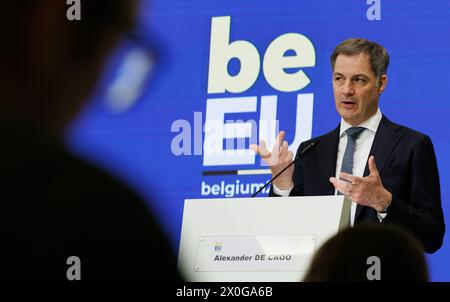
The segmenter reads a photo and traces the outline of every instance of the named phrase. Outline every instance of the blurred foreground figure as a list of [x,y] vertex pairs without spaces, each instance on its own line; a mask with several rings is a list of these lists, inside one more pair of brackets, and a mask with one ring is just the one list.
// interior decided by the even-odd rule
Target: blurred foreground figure
[[330,239],[316,252],[309,269],[303,281],[310,282],[357,281],[371,281],[375,280],[393,282],[428,282],[428,271],[422,245],[409,233],[394,225],[362,224],[351,228],[347,228]]
[[107,56],[123,35],[133,27],[137,1],[123,0],[95,1],[81,0],[81,21],[68,21],[65,14],[69,7],[64,0],[21,0],[5,2],[2,7],[1,29],[2,46],[0,50],[0,126],[2,145],[0,152],[1,182],[2,193],[0,215],[0,281],[27,281],[31,282],[64,281],[80,277],[82,281],[177,281],[176,263],[166,240],[142,201],[127,188],[105,173],[70,154],[61,143],[65,127],[76,116],[95,84]]

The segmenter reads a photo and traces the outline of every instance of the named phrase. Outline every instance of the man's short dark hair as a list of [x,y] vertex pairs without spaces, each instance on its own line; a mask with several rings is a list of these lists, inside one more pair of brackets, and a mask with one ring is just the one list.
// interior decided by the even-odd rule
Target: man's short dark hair
[[344,41],[337,46],[334,50],[331,56],[331,64],[333,71],[337,56],[340,54],[352,56],[363,53],[368,54],[371,68],[378,80],[381,76],[386,74],[389,62],[389,56],[385,48],[381,45],[377,43],[361,38],[351,38]]

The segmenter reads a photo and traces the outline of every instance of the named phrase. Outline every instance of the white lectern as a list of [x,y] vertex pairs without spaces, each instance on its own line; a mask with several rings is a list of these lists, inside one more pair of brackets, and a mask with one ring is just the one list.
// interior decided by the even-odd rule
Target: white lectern
[[350,209],[342,209],[348,202],[344,202],[344,195],[334,196],[258,198],[216,199],[185,199],[178,265],[187,281],[224,281],[239,282],[260,281],[264,282],[281,281],[300,281],[308,268],[312,255],[321,244],[348,224],[348,219],[343,218]]

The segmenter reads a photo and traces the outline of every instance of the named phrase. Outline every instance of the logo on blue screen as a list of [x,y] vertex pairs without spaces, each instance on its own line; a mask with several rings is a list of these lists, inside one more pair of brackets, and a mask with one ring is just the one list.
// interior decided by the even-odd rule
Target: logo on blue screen
[[[310,84],[311,80],[303,69],[314,67],[316,63],[316,54],[312,42],[304,35],[297,33],[286,33],[274,38],[265,51],[258,51],[257,47],[248,40],[240,40],[230,41],[231,21],[231,16],[212,17],[211,28],[209,65],[207,89],[209,96],[206,103],[206,112],[204,129],[203,154],[203,166],[243,165],[254,165],[256,161],[256,153],[244,145],[238,145],[231,149],[226,146],[226,141],[247,139],[254,143],[264,139],[270,149],[279,130],[277,117],[278,97],[279,93],[290,93],[302,90]],[[295,135],[293,141],[289,145],[289,149],[295,152],[301,142],[311,138],[314,93],[299,93],[291,103],[293,111],[295,107]],[[242,95],[254,85],[261,73],[266,83],[273,89],[273,93],[266,95],[247,96]],[[226,115],[235,115],[256,112],[259,107],[259,120],[244,120],[231,121],[226,119]],[[229,63],[239,60],[240,68],[236,73],[229,73]],[[230,97],[214,97],[214,94],[235,94]],[[288,70],[296,69],[296,72],[288,72]]]

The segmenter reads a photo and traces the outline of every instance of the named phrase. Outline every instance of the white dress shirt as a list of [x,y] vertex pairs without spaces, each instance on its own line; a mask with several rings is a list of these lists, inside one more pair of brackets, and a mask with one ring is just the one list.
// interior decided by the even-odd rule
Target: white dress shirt
[[[382,114],[379,108],[374,115],[367,120],[356,126],[366,128],[359,136],[355,144],[355,148],[353,158],[353,175],[363,177],[364,171],[374,139],[377,129],[382,118]],[[336,165],[336,173],[335,177],[339,179],[339,175],[345,150],[347,143],[347,135],[345,131],[352,126],[346,122],[341,117],[340,130],[340,137],[339,141]],[[273,185],[273,191],[274,193],[285,197],[289,195],[293,188],[282,190]],[[357,203],[352,202],[350,220],[350,224],[353,225],[355,217]],[[380,221],[387,215],[378,213],[378,217]],[[337,190],[335,190],[335,194],[337,194]]]

